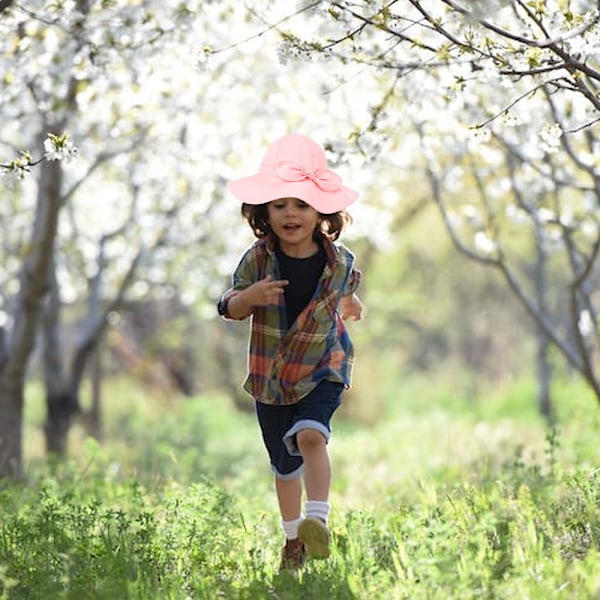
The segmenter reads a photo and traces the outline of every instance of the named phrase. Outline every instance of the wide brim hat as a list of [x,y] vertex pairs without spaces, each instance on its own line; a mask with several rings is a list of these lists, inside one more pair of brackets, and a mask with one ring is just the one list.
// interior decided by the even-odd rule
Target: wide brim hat
[[263,204],[282,198],[298,198],[305,202],[322,214],[330,214],[343,210],[357,199],[359,193],[342,185],[341,177],[329,169],[323,149],[312,138],[299,134],[288,134],[273,142],[265,154],[257,174],[229,182],[227,186],[234,196],[244,203],[256,205]]

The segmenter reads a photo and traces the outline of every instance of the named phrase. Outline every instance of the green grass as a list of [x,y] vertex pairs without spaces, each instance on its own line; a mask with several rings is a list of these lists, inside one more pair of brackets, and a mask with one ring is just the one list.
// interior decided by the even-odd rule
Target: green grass
[[370,418],[363,423],[337,418],[331,448],[334,471],[331,524],[334,544],[330,560],[310,562],[298,576],[278,573],[278,554],[282,539],[270,474],[253,415],[237,413],[227,399],[216,394],[182,402],[154,400],[126,382],[115,382],[107,399],[107,439],[102,447],[74,430],[70,461],[49,465],[39,459],[35,431],[41,422],[41,408],[33,393],[28,410],[28,481],[20,484],[0,483],[0,599],[295,599],[411,599],[529,598],[600,599],[600,475],[597,437],[600,409],[583,389],[569,381],[557,386],[558,429],[550,431],[523,404],[531,402],[532,386],[524,382],[492,390],[479,404],[461,394],[463,383],[434,388],[429,380],[414,378],[399,385],[378,419]]

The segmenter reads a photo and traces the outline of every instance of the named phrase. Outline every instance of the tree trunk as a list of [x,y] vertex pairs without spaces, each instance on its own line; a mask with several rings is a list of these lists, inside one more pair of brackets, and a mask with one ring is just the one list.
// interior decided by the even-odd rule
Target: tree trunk
[[1,376],[0,381],[0,477],[20,478],[23,473],[23,456],[22,445],[23,385]]
[[78,411],[78,404],[77,399],[73,394],[68,391],[51,394],[47,394],[46,398],[47,412],[46,422],[44,428],[46,439],[46,449],[48,454],[52,454],[60,456],[64,456],[66,452],[68,435],[73,417]]
[[[65,353],[58,341],[58,336],[54,334],[51,327],[46,329],[45,377],[46,383],[46,398],[47,414],[45,428],[47,452],[64,456],[67,450],[67,439],[74,417],[83,416],[79,400],[79,396],[84,373],[88,359],[92,356],[97,343],[96,339],[84,341],[82,345],[76,348],[70,372],[65,377],[59,357]],[[90,415],[85,415],[87,427]]]
[[[40,166],[37,200],[34,222],[28,253],[24,259],[19,278],[20,287],[16,299],[13,326],[10,332],[6,352],[6,358],[0,374],[0,477],[17,477],[22,475],[23,467],[22,444],[23,412],[24,391],[26,370],[34,345],[36,329],[47,289],[48,275],[53,254],[61,201],[60,193],[62,178],[61,163],[44,161]],[[52,131],[51,127],[44,125],[43,132]]]
[[[553,412],[551,396],[552,367],[549,360],[550,341],[548,336],[540,325],[536,323],[536,364],[538,388],[538,411],[548,424],[553,424]],[[546,301],[547,295],[547,255],[543,245],[543,229],[536,222],[536,255],[534,279],[537,304],[542,312],[547,313]]]
[[[121,306],[126,291],[130,285],[142,255],[141,250],[131,263],[115,297],[102,309],[100,291],[103,272],[103,266],[99,269],[91,287],[88,313],[81,324],[81,329],[70,364],[65,368],[65,351],[60,340],[61,306],[60,296],[53,267],[49,273],[48,278],[50,293],[46,308],[44,324],[45,343],[44,362],[47,407],[46,440],[48,451],[65,455],[67,448],[67,438],[74,416],[82,417],[88,432],[97,439],[101,438],[99,379],[94,382],[92,411],[83,414],[79,400],[81,386],[88,363],[97,353],[99,344],[107,325],[109,312]],[[100,370],[96,369],[94,377],[100,377]],[[104,260],[99,260],[100,264],[104,265]]]
[[44,375],[46,394],[46,422],[44,426],[47,454],[64,455],[67,448],[67,437],[74,414],[78,412],[78,403],[77,398],[68,387],[63,366],[64,352],[60,339],[61,321],[61,307],[59,290],[56,278],[54,261],[52,261],[48,276],[48,286],[49,290],[43,313],[43,351]]
[[537,345],[536,358],[538,389],[538,411],[548,424],[552,424],[554,417],[551,396],[552,367],[549,360],[548,355],[550,348],[550,343],[544,332],[539,327],[537,328],[536,341]]
[[102,365],[102,360],[101,345],[99,342],[92,357],[92,362],[91,366],[92,370],[91,375],[92,399],[87,426],[88,432],[92,437],[98,441],[102,441],[103,437],[103,429],[101,405],[101,396],[103,372]]

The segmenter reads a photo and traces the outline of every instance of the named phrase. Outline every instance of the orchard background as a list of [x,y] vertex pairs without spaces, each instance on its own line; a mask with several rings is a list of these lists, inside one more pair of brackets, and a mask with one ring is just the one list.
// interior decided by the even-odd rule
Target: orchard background
[[[6,598],[37,597],[244,597],[320,597],[430,597],[598,597],[598,436],[600,394],[597,307],[600,194],[600,40],[598,3],[581,0],[536,1],[377,0],[328,2],[64,0],[23,2],[4,0],[0,5],[0,461],[1,488],[0,589]],[[219,321],[214,307],[241,252],[253,239],[224,183],[255,168],[270,141],[292,130],[309,135],[325,146],[329,161],[361,195],[343,241],[355,252],[364,274],[365,319],[351,328],[357,351],[355,382],[341,411],[332,448],[336,478],[336,552],[331,570],[315,564],[297,581],[276,574],[277,534],[268,503],[270,480],[241,382],[245,370],[246,326]]]

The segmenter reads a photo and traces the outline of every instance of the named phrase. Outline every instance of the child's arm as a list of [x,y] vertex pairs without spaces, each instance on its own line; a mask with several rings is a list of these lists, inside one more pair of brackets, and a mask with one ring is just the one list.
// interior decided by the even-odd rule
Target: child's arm
[[359,321],[362,316],[362,311],[363,307],[361,302],[357,295],[353,293],[353,294],[347,296],[343,296],[340,301],[341,316],[342,320],[353,319],[351,320]]
[[254,308],[258,306],[266,306],[272,304],[277,304],[284,287],[290,283],[286,280],[280,280],[272,281],[272,277],[268,276],[267,277],[253,284],[242,290],[234,290],[228,295],[227,302],[227,316],[233,319],[242,319],[252,314]]

